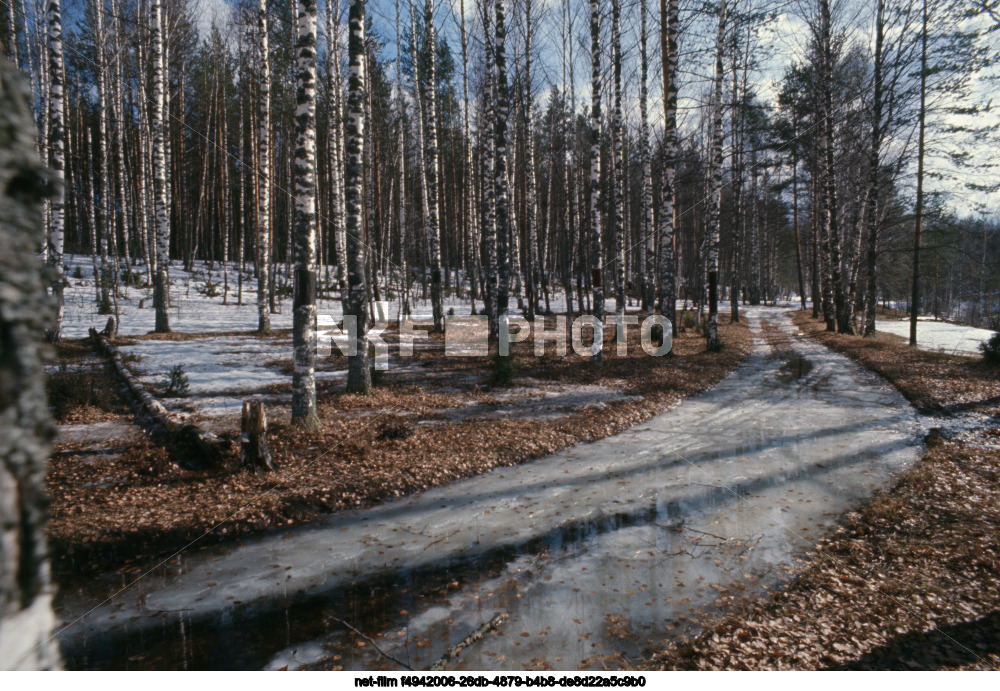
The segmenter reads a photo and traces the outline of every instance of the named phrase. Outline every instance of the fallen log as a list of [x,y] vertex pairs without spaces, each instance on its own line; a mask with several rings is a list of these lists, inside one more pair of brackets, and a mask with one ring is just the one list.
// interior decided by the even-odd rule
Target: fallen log
[[132,394],[140,403],[148,414],[176,441],[189,444],[203,459],[214,463],[221,460],[228,443],[225,440],[210,432],[203,430],[196,425],[180,418],[166,409],[161,402],[152,395],[135,375],[125,366],[120,351],[101,334],[91,327],[90,337],[100,353],[109,358],[116,372],[124,381]]

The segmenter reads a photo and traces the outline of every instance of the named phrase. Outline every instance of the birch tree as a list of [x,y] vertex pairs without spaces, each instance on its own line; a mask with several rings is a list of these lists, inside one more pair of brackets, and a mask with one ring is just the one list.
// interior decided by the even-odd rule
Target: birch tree
[[364,174],[362,165],[365,144],[364,107],[367,84],[366,73],[365,31],[366,14],[365,0],[351,0],[349,12],[349,36],[348,51],[349,61],[348,106],[345,147],[345,186],[348,286],[345,315],[351,315],[356,319],[357,327],[353,353],[349,356],[347,386],[348,392],[367,393],[372,387],[365,336],[368,320],[365,304],[367,292],[365,266],[365,245],[363,241],[362,199]]
[[612,39],[614,94],[614,106],[612,118],[612,156],[613,166],[612,195],[614,215],[614,251],[616,315],[619,329],[624,329],[626,267],[625,262],[625,197],[623,143],[622,76],[622,60],[620,24],[621,0],[612,0]]
[[654,267],[656,259],[652,193],[652,171],[649,140],[648,105],[648,85],[647,17],[648,11],[647,0],[640,0],[640,71],[641,75],[640,94],[640,159],[642,170],[642,205],[640,217],[640,250],[643,254],[643,268],[642,281],[644,288],[643,301],[651,316],[654,311],[654,300],[655,280]]
[[660,198],[659,230],[660,236],[660,251],[658,263],[660,312],[671,321],[673,335],[677,336],[676,309],[676,277],[674,243],[674,228],[675,222],[674,207],[677,148],[678,48],[679,6],[678,0],[660,0],[662,76],[663,84],[664,118],[663,151],[664,156]]
[[152,144],[155,227],[156,270],[154,284],[155,332],[160,333],[170,332],[168,312],[169,306],[169,272],[170,223],[167,193],[167,167],[164,132],[164,112],[165,68],[163,58],[163,24],[161,0],[151,0],[151,39],[153,96],[152,113]]
[[258,205],[256,235],[257,240],[258,284],[257,297],[258,319],[258,333],[269,334],[271,330],[268,296],[270,278],[271,198],[270,193],[271,177],[270,154],[270,58],[268,44],[267,0],[257,0],[257,57],[259,70],[258,77],[258,114],[256,192]]
[[706,337],[708,350],[717,351],[720,346],[718,335],[718,295],[720,226],[722,199],[722,107],[723,59],[727,14],[727,0],[722,0],[720,4],[715,55],[715,70],[713,86],[710,139],[711,151],[711,193],[708,212],[708,257],[707,264],[708,286],[708,304],[709,310]]
[[499,283],[497,293],[497,317],[500,322],[507,317],[508,311],[510,279],[510,269],[509,240],[511,236],[510,215],[510,198],[507,174],[508,155],[507,146],[508,98],[508,82],[506,66],[506,32],[504,0],[496,0],[494,21],[495,93],[494,141],[495,153],[494,185],[496,197],[497,260],[499,272]]
[[590,0],[590,8],[591,64],[592,68],[591,83],[590,143],[590,227],[593,303],[592,312],[595,322],[594,341],[592,347],[591,362],[599,367],[603,362],[603,331],[601,326],[604,318],[604,298],[602,282],[602,270],[603,266],[602,251],[601,195],[601,145],[600,140],[601,118],[601,92],[602,88],[600,42],[600,3],[596,0]]
[[48,34],[48,95],[49,159],[56,188],[50,202],[50,230],[48,246],[48,263],[51,269],[51,288],[55,303],[56,312],[54,324],[48,334],[49,340],[54,342],[60,340],[64,311],[64,293],[65,281],[63,267],[63,257],[65,234],[65,194],[63,185],[65,174],[65,138],[64,105],[65,72],[63,52],[63,35],[60,0],[49,0],[47,10]]
[[[0,59],[0,160],[0,334],[0,444],[0,670],[54,669],[60,666],[58,644],[51,635],[56,623],[52,607],[53,591],[45,539],[48,499],[45,486],[46,464],[53,427],[46,401],[43,366],[39,347],[46,330],[51,330],[52,308],[45,294],[40,261],[42,217],[41,203],[60,182],[40,164],[28,88],[16,67],[5,59]],[[50,24],[53,3],[58,24],[59,0],[50,0]]]
[[425,105],[426,124],[425,157],[426,171],[425,175],[428,203],[425,227],[429,246],[430,260],[432,309],[435,332],[444,332],[442,280],[441,243],[439,216],[437,108],[435,59],[436,43],[433,13],[434,5],[432,0],[426,0],[424,15],[425,29],[425,50],[428,56],[427,83]]
[[317,429],[320,424],[316,409],[315,367],[316,337],[314,326],[316,318],[316,118],[315,113],[317,0],[298,0],[296,62],[295,155],[294,168],[295,190],[295,258],[293,330],[294,365],[292,387],[292,423],[308,429]]
[[526,137],[525,146],[525,203],[528,237],[526,283],[528,302],[526,317],[530,320],[534,318],[538,303],[538,291],[540,283],[540,271],[538,253],[537,210],[537,184],[534,159],[535,155],[532,80],[531,76],[533,27],[532,20],[532,0],[524,0],[525,44],[524,89],[524,116]]

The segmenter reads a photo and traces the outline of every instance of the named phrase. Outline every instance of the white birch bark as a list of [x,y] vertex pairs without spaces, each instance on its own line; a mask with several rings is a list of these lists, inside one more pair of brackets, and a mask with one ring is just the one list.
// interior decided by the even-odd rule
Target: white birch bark
[[498,291],[500,283],[497,247],[498,243],[496,219],[496,189],[494,183],[496,149],[495,144],[495,132],[496,106],[494,97],[495,67],[492,33],[492,0],[483,0],[482,12],[483,16],[485,51],[485,122],[482,128],[482,139],[481,143],[483,170],[482,181],[485,199],[485,223],[484,234],[487,265],[486,272],[486,310],[490,323],[490,339],[497,340],[499,335]]
[[719,263],[720,217],[722,196],[722,110],[723,56],[727,16],[727,7],[726,0],[722,0],[719,11],[718,28],[715,55],[715,69],[713,86],[710,142],[711,146],[711,194],[708,213],[708,250],[707,265],[709,314],[706,332],[707,349],[715,352],[720,346],[718,335],[718,285]]
[[465,215],[463,221],[463,230],[466,246],[466,252],[469,257],[467,264],[467,279],[469,280],[472,306],[472,314],[476,315],[476,303],[480,259],[477,239],[480,235],[475,232],[476,222],[476,199],[474,177],[473,144],[470,117],[470,97],[468,73],[469,58],[468,53],[468,36],[465,13],[465,0],[460,0],[460,35],[463,71],[463,134],[466,176],[464,190]]
[[152,141],[156,252],[156,271],[154,285],[155,331],[161,333],[170,331],[168,312],[169,306],[169,276],[168,272],[170,235],[170,224],[167,193],[167,167],[164,136],[164,101],[165,79],[163,58],[162,15],[161,0],[151,0],[151,48],[153,68]]
[[674,234],[675,216],[674,209],[676,160],[677,156],[677,108],[678,86],[677,76],[678,56],[679,6],[678,0],[660,0],[662,72],[664,108],[664,156],[659,218],[660,248],[657,271],[659,280],[659,312],[671,321],[673,335],[677,336],[676,311],[676,261],[674,249]]
[[347,386],[348,392],[367,393],[371,386],[367,344],[364,336],[368,323],[368,311],[364,308],[367,294],[366,277],[366,247],[362,239],[363,227],[362,201],[364,174],[362,163],[364,158],[365,136],[364,123],[365,97],[367,86],[365,36],[366,9],[364,0],[351,0],[349,12],[349,40],[348,45],[349,67],[345,162],[345,187],[348,281],[348,294],[345,315],[353,315],[357,324],[353,354],[349,354]]
[[346,232],[344,222],[343,158],[343,141],[339,39],[339,0],[329,0],[327,4],[326,23],[329,44],[328,67],[330,121],[328,154],[331,185],[331,218],[339,282],[342,301],[346,295],[347,280],[346,255]]
[[642,245],[644,294],[643,298],[650,315],[654,314],[655,274],[655,263],[656,259],[652,191],[652,171],[649,139],[648,108],[648,65],[647,0],[640,0],[640,39],[641,63],[640,108],[640,152],[642,168],[642,212],[640,222],[640,241]]
[[316,37],[317,15],[316,0],[299,0],[297,19],[296,64],[294,191],[295,198],[294,215],[295,259],[293,329],[294,364],[292,386],[292,424],[315,430],[320,425],[316,410],[315,365],[316,349],[315,323],[316,319],[316,126],[315,120],[316,60]]
[[[598,0],[590,0],[591,19],[590,24],[592,73],[591,77],[590,158],[590,204],[591,250],[593,305],[592,313],[597,323],[602,323],[604,318],[604,296],[602,282],[603,265],[602,250],[601,197],[601,147],[600,142],[601,116],[601,98],[602,82],[601,78],[600,27],[600,4]],[[603,333],[595,331],[591,360],[596,365],[602,365]]]
[[537,220],[537,185],[535,169],[535,161],[532,77],[531,79],[533,25],[532,20],[532,0],[525,0],[524,5],[525,37],[525,66],[524,70],[525,98],[524,112],[526,137],[525,148],[525,173],[526,177],[525,208],[528,239],[526,282],[528,302],[527,315],[529,320],[534,318],[538,303],[541,268],[539,264]]
[[[58,189],[59,180],[41,164],[30,105],[32,96],[16,66],[0,58],[0,161],[0,317],[0,333],[4,334],[0,362],[0,484],[0,670],[54,669],[60,666],[58,645],[51,635],[56,623],[52,608],[53,588],[44,532],[49,501],[45,486],[46,464],[53,427],[47,406],[40,343],[47,329],[52,329],[52,306],[46,295],[38,254],[41,247],[42,199]],[[58,0],[53,0],[56,23],[61,25]]]
[[622,86],[621,79],[622,65],[620,21],[621,8],[619,0],[612,0],[612,39],[614,94],[614,105],[612,117],[612,139],[613,181],[612,185],[614,220],[614,250],[615,282],[616,316],[618,324],[623,328],[626,298],[625,293],[626,268],[625,259],[625,181],[624,176]]
[[48,36],[48,129],[49,164],[52,170],[52,177],[56,188],[51,198],[50,208],[51,220],[48,248],[48,263],[51,269],[51,289],[55,302],[56,314],[54,323],[48,334],[49,340],[54,342],[60,340],[64,311],[64,289],[65,283],[63,262],[65,217],[64,212],[65,140],[64,105],[65,70],[63,52],[63,35],[60,0],[49,0],[47,10]]
[[433,0],[426,0],[424,16],[425,24],[425,49],[428,54],[428,64],[426,106],[425,174],[428,200],[427,215],[425,226],[428,240],[430,255],[432,312],[435,332],[444,332],[442,281],[442,267],[440,241],[438,171],[438,150],[436,88],[436,39],[433,18]]
[[504,320],[508,313],[511,259],[509,250],[510,228],[510,199],[507,172],[508,155],[507,146],[508,96],[508,83],[506,67],[506,33],[504,0],[496,0],[494,20],[495,98],[494,137],[495,157],[494,180],[496,198],[497,260],[499,275],[499,283],[497,291],[497,312],[498,320]]
[[271,177],[270,154],[270,60],[268,44],[267,0],[257,0],[257,55],[259,68],[258,81],[259,86],[257,156],[256,190],[258,206],[256,235],[257,243],[258,280],[257,298],[258,318],[258,333],[269,334],[271,330],[268,297],[268,290],[270,279],[271,198],[270,193]]

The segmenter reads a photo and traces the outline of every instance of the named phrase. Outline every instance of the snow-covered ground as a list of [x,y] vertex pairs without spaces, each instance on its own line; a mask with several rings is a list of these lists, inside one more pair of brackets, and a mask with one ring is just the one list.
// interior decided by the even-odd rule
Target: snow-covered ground
[[[230,265],[228,300],[224,304],[222,267],[217,262],[211,270],[207,262],[196,261],[192,272],[185,271],[182,262],[172,261],[170,271],[171,291],[170,326],[173,331],[183,333],[234,331],[252,331],[257,329],[256,280],[251,274],[243,279],[243,305],[237,305],[237,271]],[[86,337],[90,327],[103,328],[107,321],[107,315],[98,315],[94,283],[92,258],[88,255],[65,255],[67,286],[65,293],[65,309],[63,335],[68,338]],[[155,315],[152,303],[152,288],[120,286],[119,305],[120,315],[119,336],[145,335],[154,329]],[[272,327],[278,329],[292,327],[291,297],[277,299],[278,314],[271,314]],[[318,313],[339,321],[343,315],[339,295],[334,294],[331,299],[318,299]],[[445,310],[453,309],[457,315],[469,314],[469,300],[450,297],[445,299]],[[417,299],[412,307],[413,318],[429,318],[431,314],[431,301]],[[554,290],[550,298],[551,309],[556,312],[565,312],[565,299],[560,291]],[[388,317],[393,320],[399,313],[399,300],[388,302]],[[614,299],[609,297],[606,301],[606,309],[609,314],[614,312]],[[215,287],[216,295],[209,295],[206,288],[210,280]],[[413,285],[413,294],[419,296],[420,286]],[[135,269],[143,273],[145,268],[140,265]],[[278,286],[286,280],[279,275]]]
[[[961,355],[976,355],[980,353],[978,346],[990,338],[994,334],[990,330],[921,318],[918,322],[917,331],[918,348]],[[876,330],[909,338],[910,321],[906,320],[876,321]]]

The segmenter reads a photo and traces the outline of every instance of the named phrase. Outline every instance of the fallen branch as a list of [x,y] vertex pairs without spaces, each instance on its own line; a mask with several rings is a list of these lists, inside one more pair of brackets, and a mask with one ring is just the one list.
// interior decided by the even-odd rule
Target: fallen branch
[[341,624],[368,642],[379,654],[401,666],[408,670],[413,671],[412,667],[406,663],[383,651],[372,638],[368,636],[344,620],[336,617],[331,617],[332,620]]
[[225,444],[224,440],[171,413],[145,387],[141,382],[125,365],[118,349],[107,340],[104,335],[91,328],[90,333],[91,339],[102,354],[109,358],[117,374],[122,378],[133,395],[138,400],[149,415],[173,437],[191,443],[205,457],[212,462],[221,459]]
[[445,665],[456,657],[466,648],[479,640],[487,633],[492,630],[499,628],[507,619],[507,614],[501,613],[494,616],[487,622],[474,631],[443,655],[435,664],[430,667],[430,671],[439,671],[444,669]]

